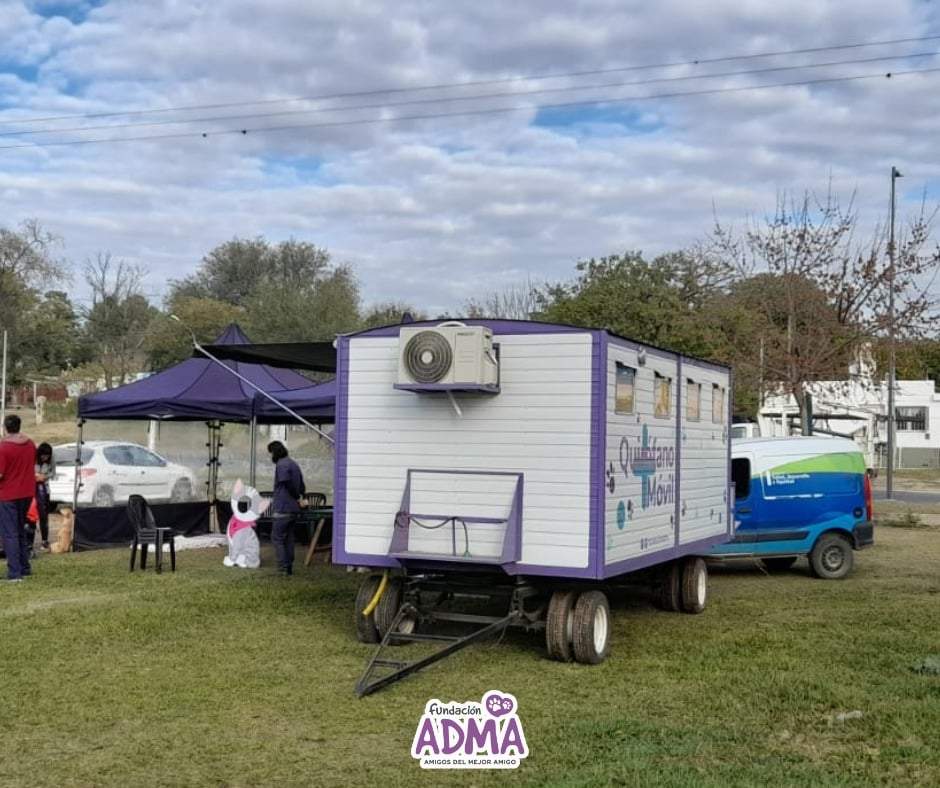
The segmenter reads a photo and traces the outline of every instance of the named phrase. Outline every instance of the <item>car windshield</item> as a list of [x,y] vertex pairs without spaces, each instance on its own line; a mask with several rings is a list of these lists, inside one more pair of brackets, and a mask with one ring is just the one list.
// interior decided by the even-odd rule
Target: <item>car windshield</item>
[[[70,446],[63,446],[54,448],[53,453],[55,462],[58,467],[70,467],[75,465],[76,455],[76,448],[74,444]],[[81,454],[81,465],[87,465],[93,456],[95,450],[83,446]]]

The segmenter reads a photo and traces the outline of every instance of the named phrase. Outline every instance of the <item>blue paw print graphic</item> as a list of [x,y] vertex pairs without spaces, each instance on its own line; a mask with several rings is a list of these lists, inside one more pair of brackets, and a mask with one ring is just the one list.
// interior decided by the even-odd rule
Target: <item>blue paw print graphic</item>
[[626,508],[624,502],[620,501],[617,507],[617,526],[619,530],[623,530],[625,526],[626,522]]

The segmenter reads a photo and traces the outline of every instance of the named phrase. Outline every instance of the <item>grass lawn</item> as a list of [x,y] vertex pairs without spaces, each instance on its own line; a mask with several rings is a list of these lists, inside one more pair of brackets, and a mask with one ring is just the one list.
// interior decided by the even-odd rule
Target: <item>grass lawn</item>
[[[844,583],[811,580],[802,561],[792,572],[770,576],[747,564],[713,572],[710,605],[701,617],[661,613],[639,597],[615,600],[612,657],[598,668],[547,662],[539,637],[515,633],[496,643],[475,647],[373,696],[357,701],[352,690],[370,649],[353,639],[352,601],[361,576],[319,566],[289,579],[222,568],[220,549],[180,553],[177,574],[128,573],[123,550],[41,557],[27,583],[0,587],[0,656],[4,677],[0,699],[0,785],[40,785],[467,785],[783,785],[940,784],[940,677],[912,673],[911,665],[940,650],[940,529],[881,529],[876,548],[857,555],[856,572]],[[531,754],[516,773],[424,773],[408,755],[412,736],[426,700],[477,700],[489,688],[515,693]],[[863,717],[836,723],[834,714],[856,710]]]

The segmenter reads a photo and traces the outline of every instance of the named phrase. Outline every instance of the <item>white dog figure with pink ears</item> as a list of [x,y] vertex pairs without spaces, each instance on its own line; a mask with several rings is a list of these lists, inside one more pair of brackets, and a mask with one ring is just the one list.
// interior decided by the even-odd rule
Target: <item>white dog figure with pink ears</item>
[[262,498],[259,492],[253,488],[244,485],[239,478],[234,487],[231,502],[233,514],[228,524],[226,533],[229,547],[228,555],[223,559],[224,566],[257,569],[260,565],[260,544],[253,526],[270,504],[270,499]]

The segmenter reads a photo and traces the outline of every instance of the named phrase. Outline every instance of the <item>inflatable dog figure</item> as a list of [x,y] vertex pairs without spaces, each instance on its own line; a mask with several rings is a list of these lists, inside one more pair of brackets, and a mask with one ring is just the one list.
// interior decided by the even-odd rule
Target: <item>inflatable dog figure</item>
[[231,502],[233,514],[228,524],[226,533],[230,552],[222,561],[226,567],[255,568],[260,567],[260,544],[253,525],[268,507],[270,500],[262,498],[258,491],[253,488],[244,486],[239,479],[234,486]]

